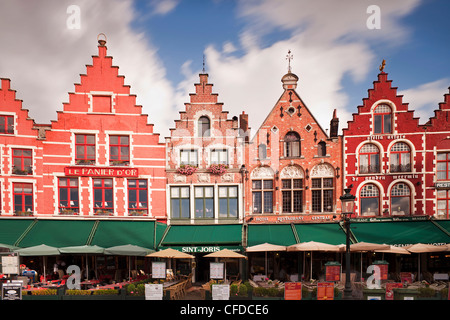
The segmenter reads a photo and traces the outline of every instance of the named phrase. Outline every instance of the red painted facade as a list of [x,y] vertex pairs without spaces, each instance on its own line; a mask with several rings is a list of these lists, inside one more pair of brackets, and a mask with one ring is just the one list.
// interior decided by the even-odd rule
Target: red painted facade
[[[447,117],[449,104],[447,95],[446,102],[441,104],[434,117],[426,125],[420,125],[419,120],[403,101],[403,97],[397,94],[397,88],[392,86],[392,81],[388,80],[387,73],[382,71],[378,75],[378,80],[374,82],[374,87],[368,91],[368,97],[363,100],[363,105],[358,107],[358,112],[353,115],[353,120],[348,122],[348,127],[343,129],[344,151],[345,185],[353,185],[352,192],[356,197],[355,215],[359,217],[388,217],[419,216],[428,215],[448,219],[448,208],[445,214],[437,214],[436,210],[438,189],[435,184],[439,182],[445,183],[450,180],[448,174],[438,179],[436,162],[438,157],[442,157],[450,148],[448,137],[450,126]],[[448,161],[442,161],[442,166],[447,166]],[[441,189],[446,190],[447,186],[443,184]]]
[[213,85],[208,82],[208,74],[202,73],[200,77],[200,82],[195,84],[195,93],[190,94],[190,101],[185,104],[185,111],[180,111],[180,119],[175,121],[175,128],[171,129],[171,136],[166,138],[167,214],[171,224],[194,224],[237,223],[242,221],[243,213],[243,206],[242,197],[243,193],[241,168],[244,163],[243,131],[245,133],[248,119],[246,113],[228,120],[228,112],[223,110],[223,103],[218,102],[218,95],[212,92]]
[[[93,64],[87,66],[87,73],[81,76],[81,82],[75,85],[75,92],[69,93],[69,101],[57,115],[57,120],[48,125],[36,125],[28,119],[26,110],[21,109],[20,101],[14,100],[14,92],[9,90],[9,81],[2,79],[2,97],[0,108],[0,116],[6,119],[10,114],[14,119],[14,133],[3,133],[2,161],[3,169],[2,215],[27,214],[22,212],[14,213],[13,206],[18,207],[19,201],[32,202],[32,206],[24,206],[24,211],[37,216],[78,216],[83,217],[96,216],[137,217],[165,220],[166,216],[165,200],[165,145],[159,142],[159,135],[153,132],[153,125],[147,123],[147,115],[142,114],[142,107],[135,104],[136,96],[130,93],[130,87],[124,84],[124,77],[118,74],[118,68],[112,65],[112,57],[107,56],[107,47],[99,41],[98,55],[93,57]],[[12,172],[11,161],[23,164],[20,169],[30,171],[17,173]]]
[[295,90],[297,86],[298,78],[295,74],[289,72],[281,79],[284,91],[248,145],[246,166],[248,171],[246,182],[245,208],[247,221],[254,223],[291,223],[332,221],[336,215],[340,213],[340,203],[339,198],[342,194],[342,153],[341,138],[337,133],[339,121],[335,111],[331,124],[330,137],[321,127]]

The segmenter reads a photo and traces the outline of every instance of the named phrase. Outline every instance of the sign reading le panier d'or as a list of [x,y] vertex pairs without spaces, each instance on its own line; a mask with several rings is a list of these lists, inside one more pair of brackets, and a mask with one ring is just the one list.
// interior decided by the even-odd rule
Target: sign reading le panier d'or
[[138,177],[138,169],[134,168],[118,168],[106,167],[102,168],[94,167],[80,167],[65,167],[65,172],[66,176],[83,176],[106,177]]

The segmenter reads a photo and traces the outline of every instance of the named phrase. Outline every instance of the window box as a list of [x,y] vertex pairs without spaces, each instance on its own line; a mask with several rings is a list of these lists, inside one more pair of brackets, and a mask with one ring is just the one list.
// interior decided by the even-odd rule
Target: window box
[[115,161],[110,161],[110,165],[113,166],[129,166],[129,161],[127,160],[113,160]]
[[91,165],[95,164],[95,160],[90,160],[78,159],[77,161],[76,159],[76,164],[79,165]]
[[218,175],[222,175],[226,173],[228,168],[228,166],[224,164],[211,164],[209,168],[208,167],[208,172],[212,174]]
[[108,210],[98,209],[96,211],[95,209],[94,215],[97,216],[113,216],[113,212]]
[[23,170],[19,168],[14,166],[12,172],[13,174],[18,175],[32,175],[33,173],[33,171],[31,167],[27,167],[23,169]]
[[188,165],[182,165],[178,168],[177,169],[177,173],[180,174],[187,175],[191,175],[195,173],[198,169],[197,166],[190,165],[186,164]]
[[31,211],[15,211],[14,214],[16,216],[32,216],[35,214]]
[[60,210],[60,215],[78,215],[78,212],[72,209],[64,209]]
[[130,216],[143,216],[147,215],[147,210],[145,209],[133,209],[135,210],[130,210],[128,214]]

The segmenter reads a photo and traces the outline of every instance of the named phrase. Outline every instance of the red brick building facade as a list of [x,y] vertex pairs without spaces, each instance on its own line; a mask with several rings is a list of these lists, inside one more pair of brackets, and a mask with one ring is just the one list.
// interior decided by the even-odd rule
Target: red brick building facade
[[291,223],[332,221],[334,216],[341,211],[339,198],[342,194],[341,171],[342,152],[341,139],[338,135],[338,119],[335,111],[331,124],[330,137],[320,125],[295,90],[297,86],[298,77],[290,72],[281,78],[284,91],[248,145],[247,160],[246,166],[248,171],[246,183],[245,208],[247,221],[254,223]]
[[223,103],[218,102],[218,95],[212,92],[213,85],[208,82],[208,74],[202,73],[200,77],[200,82],[195,84],[195,93],[191,94],[189,103],[185,103],[186,111],[180,111],[180,119],[175,121],[175,128],[171,129],[171,136],[166,138],[167,208],[167,214],[171,224],[178,223],[184,224],[237,223],[242,221],[243,213],[243,196],[241,168],[244,163],[244,147],[242,142],[245,138],[241,133],[240,124],[246,132],[247,114],[242,114],[239,121],[237,117],[228,118],[228,112],[223,110]]
[[448,219],[448,194],[449,182],[447,153],[450,149],[448,137],[450,126],[447,118],[449,105],[448,95],[428,123],[420,125],[419,120],[403,101],[402,96],[397,94],[397,88],[393,87],[385,72],[381,71],[372,89],[368,90],[368,97],[363,100],[363,105],[358,107],[358,111],[348,123],[348,127],[343,129],[345,185],[353,185],[352,192],[356,197],[355,215],[359,217],[385,217],[418,216],[428,215]]
[[69,93],[69,102],[64,104],[62,111],[58,112],[58,118],[49,125],[36,125],[27,115],[27,111],[22,109],[20,101],[14,100],[14,92],[9,89],[9,80],[2,80],[0,107],[0,125],[3,120],[2,173],[2,215],[62,216],[73,215],[85,217],[94,216],[138,217],[165,220],[165,159],[164,144],[159,142],[159,135],[153,132],[153,126],[147,123],[147,115],[142,114],[142,107],[135,104],[136,96],[130,93],[130,87],[124,84],[124,77],[118,75],[118,68],[112,65],[112,57],[108,56],[105,42],[99,41],[98,55],[93,57],[93,64],[87,66],[87,73],[81,76],[81,82],[75,85],[75,92]]

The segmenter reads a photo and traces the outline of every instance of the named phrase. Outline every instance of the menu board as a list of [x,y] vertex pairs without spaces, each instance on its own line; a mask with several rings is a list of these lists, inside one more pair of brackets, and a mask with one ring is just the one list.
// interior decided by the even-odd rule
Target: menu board
[[403,286],[403,284],[401,283],[386,283],[386,288],[385,299],[388,300],[394,300],[394,293],[393,289],[396,288],[402,288]]
[[165,279],[166,277],[166,263],[164,262],[152,262],[152,278],[157,279]]
[[388,264],[377,264],[377,265],[380,269],[380,280],[388,280]]
[[223,279],[224,277],[224,263],[211,262],[210,265],[210,278],[213,279]]
[[340,265],[327,265],[326,268],[326,281],[334,282],[335,281],[339,282],[340,281],[340,277],[341,271],[340,273],[341,268]]
[[145,300],[162,300],[163,298],[163,284],[145,284]]
[[16,256],[2,256],[1,259],[2,266],[1,272],[4,274],[15,274],[15,275],[19,274],[19,258],[16,254]]
[[326,282],[319,282],[317,285],[317,300],[334,300],[334,283]]
[[212,300],[229,300],[230,294],[230,287],[229,285],[221,284],[214,284],[210,287],[212,287]]
[[301,300],[301,282],[286,282],[285,285],[284,296],[285,300]]

